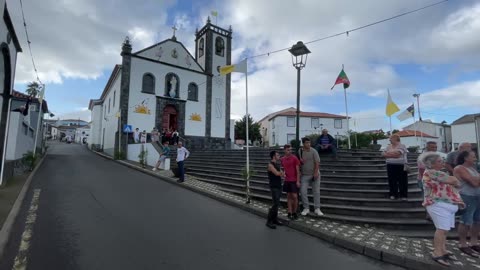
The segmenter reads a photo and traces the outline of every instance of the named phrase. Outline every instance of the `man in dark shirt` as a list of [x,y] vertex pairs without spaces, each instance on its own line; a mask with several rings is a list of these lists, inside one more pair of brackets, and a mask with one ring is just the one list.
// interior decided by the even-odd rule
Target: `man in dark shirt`
[[322,129],[322,133],[319,137],[316,142],[315,149],[316,149],[318,153],[325,152],[332,152],[333,155],[336,160],[337,158],[337,149],[335,143],[335,139],[329,134],[327,129]]
[[271,160],[268,166],[267,171],[269,180],[269,184],[271,192],[273,204],[268,213],[267,221],[266,226],[272,229],[275,229],[277,224],[278,226],[284,225],[278,220],[278,208],[280,203],[280,199],[282,192],[282,177],[284,177],[284,173],[281,170],[279,164],[280,156],[277,151],[271,151],[270,154]]
[[451,175],[453,175],[453,171],[455,167],[457,162],[456,160],[459,154],[460,153],[464,151],[471,151],[472,147],[470,143],[466,142],[464,142],[460,144],[458,150],[450,153],[447,156],[447,158],[445,164],[447,166],[445,166],[450,174]]

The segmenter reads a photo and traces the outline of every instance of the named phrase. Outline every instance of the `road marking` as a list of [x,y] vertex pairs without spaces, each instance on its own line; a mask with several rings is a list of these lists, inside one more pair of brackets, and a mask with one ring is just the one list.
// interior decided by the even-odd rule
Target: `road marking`
[[27,257],[31,239],[33,234],[33,229],[37,216],[37,212],[36,214],[38,208],[39,198],[41,190],[39,189],[35,189],[29,209],[27,215],[24,232],[23,232],[18,253],[14,261],[14,265],[12,270],[25,270],[27,266]]

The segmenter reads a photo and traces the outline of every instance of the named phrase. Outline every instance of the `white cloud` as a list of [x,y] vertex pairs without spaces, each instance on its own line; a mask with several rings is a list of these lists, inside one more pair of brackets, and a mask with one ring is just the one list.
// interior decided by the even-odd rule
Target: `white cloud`
[[[407,2],[399,0],[385,1],[372,0],[358,1],[344,0],[302,1],[294,3],[286,0],[276,1],[274,8],[269,1],[246,0],[240,1],[226,0],[214,7],[193,2],[190,11],[175,12],[173,8],[175,1],[146,1],[131,5],[129,1],[64,0],[60,2],[47,0],[27,2],[24,6],[35,58],[43,82],[60,83],[66,78],[95,79],[121,61],[120,56],[121,43],[127,34],[131,37],[135,51],[172,36],[171,21],[177,26],[176,39],[181,42],[193,53],[195,29],[204,25],[207,15],[212,10],[219,10],[218,25],[225,28],[232,24],[233,32],[233,44],[232,61],[236,62],[246,54],[254,55],[291,46],[299,40],[308,41],[350,29],[431,3],[430,0]],[[463,84],[456,81],[457,75],[480,69],[480,41],[477,37],[480,30],[480,2],[473,0],[464,0],[447,3],[391,21],[345,35],[307,45],[312,52],[309,56],[307,66],[302,72],[301,88],[302,110],[307,111],[320,109],[303,104],[314,96],[323,96],[332,99],[341,97],[330,89],[343,64],[352,84],[349,89],[353,94],[381,98],[385,95],[385,89],[390,88],[397,104],[410,104],[415,85],[396,72],[394,64],[418,64],[423,71],[436,70],[438,64],[451,64],[458,67],[451,76],[451,85],[432,92],[422,94],[422,103],[428,111],[443,106],[477,106],[478,83],[472,82]],[[255,119],[259,119],[268,113],[296,105],[296,72],[292,65],[288,50],[249,60],[249,69],[254,72],[249,75],[249,98],[250,112]],[[19,55],[16,76],[17,82],[32,81],[34,77],[23,31],[18,1],[9,0],[8,4],[25,53]],[[245,110],[245,88],[243,76],[235,75],[232,80],[232,117],[244,115]],[[366,118],[359,122],[359,129],[376,129],[380,126],[385,127],[384,108],[372,108],[366,105],[370,109],[351,115]],[[451,94],[451,91],[461,91],[462,95]]]

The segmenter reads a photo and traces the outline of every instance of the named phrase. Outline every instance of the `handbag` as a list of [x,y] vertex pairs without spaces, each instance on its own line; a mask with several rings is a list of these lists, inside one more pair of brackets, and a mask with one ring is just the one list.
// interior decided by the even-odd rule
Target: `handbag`
[[403,170],[408,173],[411,172],[411,169],[409,165],[408,164],[404,164]]

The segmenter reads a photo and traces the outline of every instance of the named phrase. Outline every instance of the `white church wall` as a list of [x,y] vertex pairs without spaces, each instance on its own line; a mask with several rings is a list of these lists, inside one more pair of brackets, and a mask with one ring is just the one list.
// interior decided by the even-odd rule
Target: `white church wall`
[[[189,53],[180,43],[172,41],[167,41],[157,45],[138,54],[140,56],[159,61],[191,69],[197,71],[202,72],[201,67],[195,63],[194,57],[192,57]],[[174,49],[176,51],[174,54]],[[176,57],[173,56],[176,55]]]
[[[120,86],[121,76],[117,76],[111,87],[107,91],[103,104],[103,110],[102,129],[101,134],[103,141],[103,148],[104,152],[108,154],[113,156],[114,152],[116,133],[118,129],[118,119],[116,116],[119,106],[120,90],[119,92]],[[105,134],[103,136],[103,129],[105,130]],[[114,105],[114,95],[115,97],[115,107]]]
[[[147,152],[147,165],[150,166],[154,166],[158,160],[159,156],[159,154],[156,150],[152,145],[151,143],[147,143],[143,145],[146,148],[144,148]],[[142,149],[142,144],[130,144],[128,145],[127,156],[127,160],[130,160],[135,162],[139,162],[139,157],[138,157]]]
[[[132,64],[130,80],[130,85],[129,116],[128,121],[134,128],[138,127],[141,130],[151,131],[155,123],[156,109],[156,96],[164,96],[165,92],[165,76],[169,73],[174,72],[179,78],[179,95],[181,100],[186,100],[185,118],[186,126],[184,135],[199,136],[203,136],[205,132],[206,75],[201,74],[182,69],[150,62],[136,58],[132,58]],[[152,74],[155,78],[155,95],[141,92],[143,75],[148,72]],[[198,87],[198,101],[191,101],[187,100],[188,96],[188,86],[191,82],[196,83]],[[137,106],[143,103],[150,110],[150,114],[143,114],[135,112]],[[199,114],[201,121],[191,121],[192,114]]]
[[212,86],[212,104],[211,117],[212,121],[211,126],[211,137],[224,138],[225,136],[225,117],[230,118],[230,115],[226,116],[226,83],[226,76],[217,76],[218,74],[217,67],[226,65],[226,49],[223,57],[219,56],[215,54],[215,41],[217,37],[221,37],[224,40],[225,48],[227,43],[227,39],[220,35],[213,33],[213,44],[212,66],[214,70],[214,75]]

